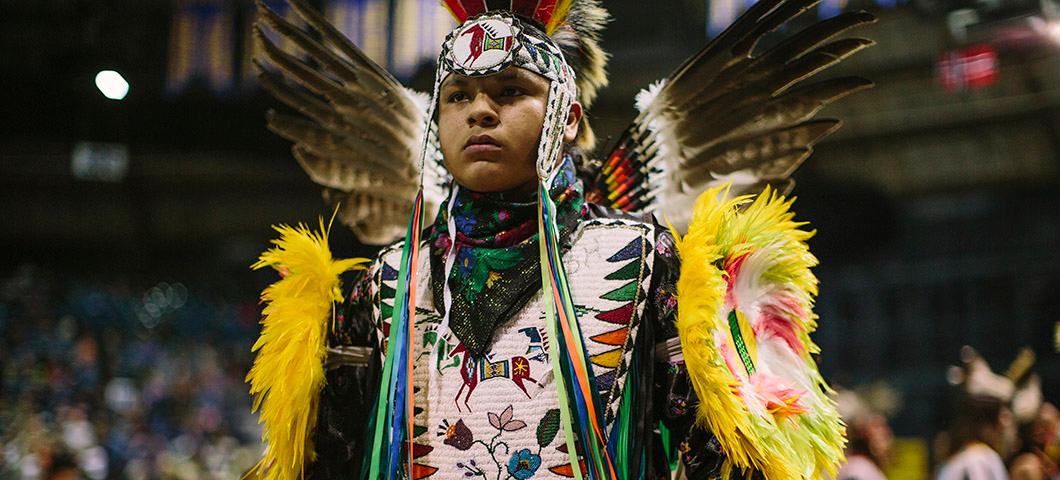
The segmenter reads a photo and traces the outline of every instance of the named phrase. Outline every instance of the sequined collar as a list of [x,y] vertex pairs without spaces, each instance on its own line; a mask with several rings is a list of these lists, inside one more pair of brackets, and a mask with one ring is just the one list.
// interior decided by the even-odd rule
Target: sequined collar
[[[452,209],[456,233],[456,256],[448,282],[452,297],[449,327],[473,356],[479,357],[486,351],[496,328],[522,309],[541,287],[537,222],[537,200],[513,200],[501,194],[484,194],[461,190],[454,196]],[[556,202],[561,243],[565,243],[585,212],[582,183],[576,178],[572,160],[568,157],[549,193]],[[430,236],[431,285],[435,306],[443,316],[445,260],[453,244],[448,229],[448,199],[440,208]]]

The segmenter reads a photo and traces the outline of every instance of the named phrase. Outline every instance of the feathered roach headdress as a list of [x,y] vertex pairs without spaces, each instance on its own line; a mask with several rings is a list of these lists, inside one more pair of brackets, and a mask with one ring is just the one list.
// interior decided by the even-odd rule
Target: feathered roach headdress
[[[425,129],[420,168],[433,152],[428,139],[437,138],[435,118],[440,83],[451,73],[472,77],[493,75],[510,67],[520,67],[540,75],[550,82],[537,157],[539,214],[539,229],[542,281],[548,288],[544,296],[553,370],[557,383],[562,422],[572,465],[578,465],[575,435],[582,445],[590,478],[616,478],[616,469],[605,439],[600,402],[581,336],[557,241],[556,208],[547,191],[560,170],[563,129],[572,104],[579,99],[588,105],[604,82],[603,65],[606,57],[597,45],[598,33],[607,15],[594,1],[553,0],[496,2],[480,0],[446,0],[446,5],[461,24],[448,35],[442,47]],[[383,379],[377,404],[369,478],[396,478],[403,462],[412,469],[413,361],[416,274],[424,209],[422,177],[404,243]],[[447,328],[450,304],[443,299],[442,331]],[[580,143],[591,145],[591,134],[587,130]],[[563,46],[579,61],[569,64]],[[401,460],[402,443],[406,443],[407,464]],[[446,277],[452,269],[452,257],[446,260]],[[453,184],[451,196],[461,187]]]

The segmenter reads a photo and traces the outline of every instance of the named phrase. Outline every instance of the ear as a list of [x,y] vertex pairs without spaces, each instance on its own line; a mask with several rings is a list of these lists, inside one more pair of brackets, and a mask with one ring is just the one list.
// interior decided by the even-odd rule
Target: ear
[[578,134],[579,124],[583,114],[582,107],[579,102],[575,101],[571,106],[565,123],[563,138],[563,142],[568,144],[574,142]]

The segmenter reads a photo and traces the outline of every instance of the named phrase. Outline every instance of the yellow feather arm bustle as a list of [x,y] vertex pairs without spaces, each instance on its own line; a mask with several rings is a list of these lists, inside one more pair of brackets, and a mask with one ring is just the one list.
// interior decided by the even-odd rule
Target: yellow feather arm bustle
[[[832,401],[826,394],[830,390],[818,371],[811,354],[819,351],[808,335],[816,328],[816,316],[811,312],[818,281],[809,269],[818,263],[804,242],[814,234],[800,228],[805,224],[793,221],[792,202],[768,189],[752,200],[752,195],[730,198],[727,185],[705,191],[697,200],[687,235],[676,240],[683,265],[677,286],[678,302],[677,326],[687,369],[700,402],[696,421],[716,434],[726,453],[725,477],[757,469],[770,479],[820,478],[834,473],[843,456],[845,430]],[[730,311],[735,311],[745,343],[746,353],[757,366],[757,372],[741,372],[741,362],[726,361],[724,350],[734,348],[728,320]],[[783,400],[770,406],[754,393],[756,388],[778,388],[785,385]],[[769,321],[786,326],[791,336],[776,335],[763,325]],[[773,307],[768,321],[762,320],[762,308]]]
[[291,479],[303,477],[306,463],[315,460],[310,434],[315,427],[319,395],[325,383],[324,366],[328,326],[334,316],[334,304],[342,301],[340,274],[350,270],[363,268],[368,259],[333,259],[328,246],[328,229],[321,218],[319,231],[314,232],[303,224],[293,227],[285,225],[274,226],[280,237],[272,241],[274,247],[264,252],[252,268],[272,267],[278,271],[282,278],[265,289],[261,297],[264,304],[261,334],[251,350],[258,354],[245,380],[251,385],[250,392],[254,397],[253,410],[260,411],[259,422],[264,425],[262,439],[266,446],[265,455],[246,477],[274,479]]

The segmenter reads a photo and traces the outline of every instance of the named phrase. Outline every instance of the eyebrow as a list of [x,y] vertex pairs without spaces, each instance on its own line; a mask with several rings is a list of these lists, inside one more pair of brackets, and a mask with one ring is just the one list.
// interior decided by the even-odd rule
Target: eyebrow
[[[503,82],[508,81],[528,81],[530,73],[522,71],[519,69],[513,69],[497,76],[496,80]],[[443,81],[442,88],[449,87],[466,87],[470,81],[465,77],[453,75]]]
[[518,69],[514,69],[498,76],[496,80],[503,81],[522,80],[526,79],[525,74]]
[[463,78],[454,75],[444,81],[443,82],[442,87],[453,86],[457,86],[462,87],[467,85],[467,81]]

